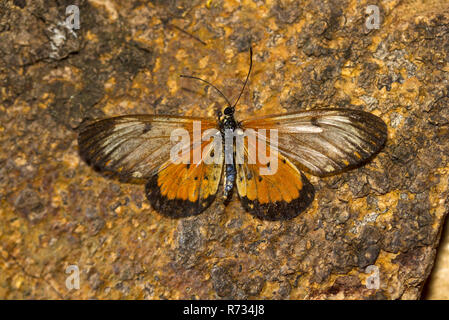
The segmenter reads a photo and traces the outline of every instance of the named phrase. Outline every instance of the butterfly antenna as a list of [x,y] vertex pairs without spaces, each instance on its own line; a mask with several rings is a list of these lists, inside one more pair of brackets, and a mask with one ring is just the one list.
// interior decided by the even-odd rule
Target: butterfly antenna
[[180,75],[180,77],[184,78],[188,78],[198,80],[203,82],[209,85],[215,89],[226,101],[230,108],[232,106],[229,100],[228,99],[219,89],[209,82],[205,80],[198,77],[185,75]]
[[252,68],[252,57],[253,53],[251,45],[250,47],[250,65],[248,73],[245,81],[241,91],[233,107],[234,109],[237,104],[245,88],[249,78]]

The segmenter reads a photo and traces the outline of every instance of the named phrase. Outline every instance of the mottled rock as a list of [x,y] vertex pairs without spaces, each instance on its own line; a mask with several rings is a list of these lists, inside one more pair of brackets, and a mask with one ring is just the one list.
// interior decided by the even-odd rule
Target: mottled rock
[[[443,222],[448,211],[449,103],[449,7],[445,0],[409,3],[399,1],[379,2],[381,23],[379,30],[366,28],[366,2],[330,1],[125,1],[77,1],[80,11],[80,30],[67,28],[65,8],[74,1],[0,1],[0,166],[0,298],[13,299],[77,298],[124,299],[417,299],[432,268]],[[82,162],[77,154],[76,129],[84,119],[135,113],[214,116],[216,109],[225,106],[222,98],[212,90],[204,90],[203,84],[179,79],[179,74],[194,74],[212,82],[231,98],[238,95],[248,68],[248,48],[254,49],[254,66],[249,85],[236,109],[238,121],[251,116],[326,107],[345,107],[369,111],[381,117],[388,126],[388,140],[383,150],[362,167],[326,178],[309,177],[316,190],[313,204],[295,219],[279,222],[258,221],[243,210],[236,195],[226,206],[219,197],[203,215],[179,220],[167,219],[152,210],[140,185],[121,184],[105,179]],[[67,266],[77,265],[80,272],[80,290],[66,288]],[[377,271],[379,288],[367,284]]]

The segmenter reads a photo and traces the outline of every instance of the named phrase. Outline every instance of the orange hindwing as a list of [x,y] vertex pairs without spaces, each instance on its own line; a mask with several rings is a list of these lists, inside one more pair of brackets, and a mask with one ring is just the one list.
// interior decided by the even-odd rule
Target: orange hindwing
[[[146,195],[155,210],[167,216],[175,218],[185,217],[199,214],[205,210],[214,201],[221,180],[223,165],[223,156],[220,151],[219,161],[206,164],[203,160],[199,163],[186,164],[182,163],[177,164],[169,162],[166,166],[150,179],[146,186]],[[211,142],[205,142],[200,145],[192,149],[192,153],[197,148],[201,148],[208,158],[213,151]]]
[[263,164],[248,151],[249,147],[256,147],[248,141],[250,139],[245,139],[245,147],[243,157],[243,164],[236,164],[237,174],[236,183],[239,196],[243,207],[250,213],[263,220],[283,220],[293,218],[306,209],[313,200],[314,196],[314,188],[307,179],[290,161],[270,147],[267,147],[267,153],[276,152],[275,162],[270,162]]

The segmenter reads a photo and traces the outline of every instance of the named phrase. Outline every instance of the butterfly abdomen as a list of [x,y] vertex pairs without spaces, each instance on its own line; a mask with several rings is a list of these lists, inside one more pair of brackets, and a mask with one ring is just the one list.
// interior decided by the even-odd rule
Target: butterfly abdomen
[[223,195],[226,201],[230,197],[234,184],[236,177],[236,172],[235,165],[233,164],[226,164],[225,175],[225,179]]

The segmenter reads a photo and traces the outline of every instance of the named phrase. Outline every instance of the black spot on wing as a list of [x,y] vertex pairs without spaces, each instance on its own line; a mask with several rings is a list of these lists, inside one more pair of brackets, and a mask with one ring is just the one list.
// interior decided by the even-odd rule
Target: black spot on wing
[[303,174],[301,174],[303,186],[299,193],[299,197],[290,202],[282,201],[278,201],[265,204],[260,204],[258,200],[251,201],[246,196],[240,198],[242,205],[249,213],[262,220],[274,221],[291,219],[297,216],[306,209],[313,201],[315,193],[313,186]]
[[152,127],[152,125],[148,122],[146,122],[142,130],[143,135],[144,134],[150,131]]

